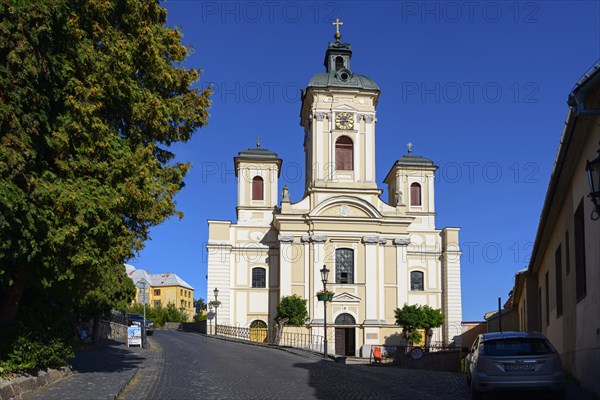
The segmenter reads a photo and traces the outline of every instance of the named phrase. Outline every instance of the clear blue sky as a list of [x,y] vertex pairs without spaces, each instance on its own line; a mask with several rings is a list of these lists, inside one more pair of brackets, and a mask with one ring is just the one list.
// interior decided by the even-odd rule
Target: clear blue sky
[[436,191],[437,227],[461,226],[463,320],[482,320],[483,313],[495,309],[499,295],[505,301],[516,271],[527,266],[551,172],[567,112],[566,97],[582,74],[600,58],[600,7],[598,1],[533,1],[447,2],[443,1],[317,2],[309,1],[237,2],[174,0],[164,3],[168,11],[168,25],[182,27],[184,42],[195,49],[184,65],[204,70],[198,85],[203,88],[211,82],[215,90],[208,125],[198,130],[192,141],[172,147],[180,161],[190,161],[193,166],[186,180],[186,186],[176,198],[184,220],[172,219],[152,230],[152,239],[132,265],[153,272],[175,272],[196,289],[196,297],[206,298],[206,263],[207,219],[235,220],[236,186],[232,158],[241,150],[254,146],[259,135],[263,146],[277,152],[284,162],[279,186],[289,185],[292,202],[301,200],[304,178],[303,132],[299,124],[300,94],[312,75],[325,69],[322,64],[327,43],[333,39],[333,19],[343,20],[342,41],[353,45],[352,71],[375,79],[381,88],[376,135],[377,177],[379,185],[396,159],[406,153],[406,142],[413,142],[413,153],[432,159],[438,164]]

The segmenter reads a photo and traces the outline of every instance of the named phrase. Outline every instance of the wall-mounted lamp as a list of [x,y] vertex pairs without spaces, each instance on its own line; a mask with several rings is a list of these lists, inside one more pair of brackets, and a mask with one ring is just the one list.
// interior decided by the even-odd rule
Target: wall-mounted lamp
[[598,150],[599,156],[592,160],[586,162],[586,170],[588,174],[590,190],[589,196],[594,205],[594,209],[591,216],[592,220],[598,220],[600,217],[600,150]]

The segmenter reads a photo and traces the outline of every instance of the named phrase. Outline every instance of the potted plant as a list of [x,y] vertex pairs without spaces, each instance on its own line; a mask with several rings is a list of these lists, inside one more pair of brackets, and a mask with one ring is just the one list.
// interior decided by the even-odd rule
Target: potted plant
[[335,293],[326,289],[323,289],[319,291],[316,294],[319,301],[331,301]]

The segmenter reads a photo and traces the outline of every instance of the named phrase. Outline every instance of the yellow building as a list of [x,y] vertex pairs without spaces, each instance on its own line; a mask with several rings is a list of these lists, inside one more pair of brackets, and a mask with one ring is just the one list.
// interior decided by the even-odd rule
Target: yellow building
[[[146,271],[142,269],[136,269],[132,266],[126,264],[126,271],[129,277],[136,283],[143,279],[150,283],[150,287],[146,292],[148,296],[147,304],[151,306],[166,306],[169,304],[174,304],[179,309],[184,311],[188,316],[188,320],[191,320],[195,314],[194,301],[194,288],[174,273],[150,274]],[[145,300],[141,297],[140,289],[136,287],[136,297],[134,302],[141,303]]]

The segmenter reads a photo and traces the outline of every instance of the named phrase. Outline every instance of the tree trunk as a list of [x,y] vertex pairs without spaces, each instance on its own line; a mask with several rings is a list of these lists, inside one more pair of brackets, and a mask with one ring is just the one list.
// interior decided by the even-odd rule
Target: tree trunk
[[93,319],[92,335],[92,339],[94,343],[98,340],[99,332],[99,324],[100,318],[97,314]]
[[18,313],[18,309],[22,298],[25,284],[23,277],[24,272],[21,266],[15,266],[10,270],[9,275],[12,280],[12,284],[8,286],[1,300],[0,309],[0,326],[7,326],[15,321]]
[[276,345],[279,345],[285,324],[289,321],[289,318],[281,318],[277,321],[278,325],[278,328],[276,333],[275,342]]

